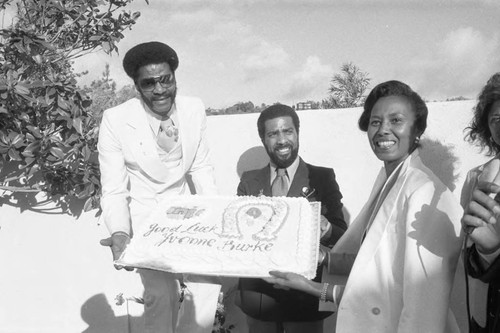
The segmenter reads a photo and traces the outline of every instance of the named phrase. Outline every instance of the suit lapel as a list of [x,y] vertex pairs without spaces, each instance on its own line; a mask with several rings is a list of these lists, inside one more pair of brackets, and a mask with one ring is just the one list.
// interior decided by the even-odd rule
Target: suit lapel
[[[407,180],[408,169],[413,156],[409,156],[404,162],[397,178],[393,185],[389,190],[381,205],[373,220],[370,228],[363,242],[363,245],[358,255],[355,266],[361,269],[366,266],[371,259],[377,254],[377,249],[379,246],[382,238],[387,231],[387,225],[393,222],[401,195]],[[371,212],[367,212],[365,218],[367,221],[370,217]],[[373,200],[377,200],[377,196],[371,199]],[[385,183],[390,182],[387,179]],[[382,191],[384,191],[384,187],[382,187]],[[362,231],[364,233],[364,227]]]
[[259,170],[256,174],[254,180],[258,190],[256,191],[256,195],[260,195],[261,194],[267,196],[271,196],[270,175],[270,165],[268,164],[267,166]]
[[192,136],[190,130],[192,126],[186,126],[190,121],[189,117],[190,113],[185,110],[185,106],[181,98],[177,97],[175,102],[176,112],[178,122],[177,126],[179,131],[183,159],[182,157],[181,161],[183,170],[187,170],[185,164],[188,159],[188,155],[189,151],[187,151],[188,147],[193,146],[189,143],[192,139]]
[[130,110],[134,110],[127,115],[125,130],[128,148],[135,159],[140,168],[150,177],[160,181],[164,181],[165,176],[168,175],[165,171],[165,167],[159,157],[156,144],[143,106],[141,101],[138,98],[136,104],[131,106]]
[[295,174],[291,184],[288,192],[287,197],[298,197],[302,196],[304,187],[309,188],[309,170],[305,162],[300,158],[298,167]]

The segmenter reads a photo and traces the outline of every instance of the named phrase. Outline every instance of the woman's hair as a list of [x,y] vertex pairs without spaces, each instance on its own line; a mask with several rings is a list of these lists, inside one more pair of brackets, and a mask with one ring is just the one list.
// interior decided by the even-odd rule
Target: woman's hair
[[488,124],[488,116],[492,106],[496,101],[500,100],[500,72],[494,74],[486,83],[479,95],[477,105],[473,108],[474,116],[469,126],[465,128],[466,134],[466,138],[470,143],[474,143],[481,147],[482,150],[487,149],[487,155],[493,155],[500,152],[500,146],[492,140],[492,136]]
[[427,124],[428,109],[423,99],[406,84],[402,82],[394,80],[381,83],[374,87],[369,94],[364,104],[364,109],[358,121],[359,128],[365,132],[367,131],[372,110],[377,101],[381,98],[391,96],[401,96],[406,97],[411,104],[415,113],[415,124],[418,134],[420,135],[425,131]]

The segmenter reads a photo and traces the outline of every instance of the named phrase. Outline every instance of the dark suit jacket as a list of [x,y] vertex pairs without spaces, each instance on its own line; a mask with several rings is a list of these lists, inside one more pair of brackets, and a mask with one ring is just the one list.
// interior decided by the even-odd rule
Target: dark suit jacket
[[[302,292],[293,290],[287,291],[276,289],[271,285],[260,279],[241,278],[239,285],[241,292],[241,308],[248,315],[256,319],[267,321],[312,321],[326,318],[332,312],[318,312],[318,298]],[[321,201],[321,214],[325,216],[332,225],[331,237],[322,245],[333,246],[347,229],[342,210],[341,195],[333,169],[315,166],[305,163],[301,158],[298,167],[289,189],[287,197],[305,197],[310,201]],[[271,196],[270,173],[270,166],[264,168],[243,173],[237,191],[238,196],[249,195],[256,196],[260,195]],[[319,266],[314,281],[320,282],[322,266]],[[272,298],[267,300],[260,295],[256,297],[255,292],[261,293]]]
[[465,251],[465,263],[468,274],[472,277],[480,280],[488,284],[487,309],[487,317],[486,327],[482,328],[473,320],[472,320],[470,332],[475,333],[495,333],[500,332],[500,256],[496,258],[492,264],[485,271],[479,264],[480,257],[474,244]]

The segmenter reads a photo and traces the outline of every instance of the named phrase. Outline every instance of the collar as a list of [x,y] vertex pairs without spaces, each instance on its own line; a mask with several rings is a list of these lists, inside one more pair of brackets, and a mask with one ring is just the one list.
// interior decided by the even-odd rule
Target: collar
[[[290,185],[293,180],[299,165],[300,159],[298,155],[295,160],[290,166],[286,168],[287,174],[290,183]],[[270,165],[270,179],[271,185],[276,175],[276,171],[277,167],[271,160]]]
[[[160,125],[162,120],[157,114],[153,112],[141,98],[141,102],[143,107],[146,112],[146,116],[151,129],[155,135],[158,135],[160,129]],[[175,101],[170,111],[170,115],[169,117],[172,121],[174,125],[178,126],[178,122],[177,111]]]

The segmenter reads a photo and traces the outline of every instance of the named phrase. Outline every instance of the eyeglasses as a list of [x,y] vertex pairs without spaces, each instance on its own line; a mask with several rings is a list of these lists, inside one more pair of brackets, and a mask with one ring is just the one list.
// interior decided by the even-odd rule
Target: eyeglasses
[[139,87],[144,91],[153,91],[155,88],[157,83],[161,83],[160,84],[163,88],[167,88],[173,86],[175,83],[175,79],[174,75],[170,74],[166,74],[168,75],[164,75],[157,77],[145,78],[139,81]]

